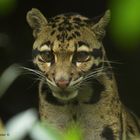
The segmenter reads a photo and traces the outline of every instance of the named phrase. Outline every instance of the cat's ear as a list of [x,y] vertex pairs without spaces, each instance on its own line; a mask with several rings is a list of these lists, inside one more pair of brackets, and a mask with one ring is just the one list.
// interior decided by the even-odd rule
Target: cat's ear
[[38,34],[41,30],[41,28],[45,26],[46,24],[47,26],[47,20],[44,16],[38,9],[34,8],[33,8],[27,13],[26,18],[28,23],[33,30],[33,36],[36,38]]
[[91,28],[92,28],[98,39],[102,39],[105,35],[105,28],[108,24],[110,20],[111,16],[111,14],[110,10],[107,10],[103,16],[98,20],[98,22],[93,24]]

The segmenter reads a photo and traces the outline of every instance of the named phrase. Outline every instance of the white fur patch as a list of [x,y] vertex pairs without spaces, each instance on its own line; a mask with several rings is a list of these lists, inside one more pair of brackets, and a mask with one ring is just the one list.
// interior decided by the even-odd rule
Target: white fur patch
[[50,47],[45,44],[46,45],[44,45],[40,47],[40,51],[50,51],[51,50]]
[[90,51],[88,47],[84,45],[80,46],[77,48],[77,51],[84,51],[89,52]]

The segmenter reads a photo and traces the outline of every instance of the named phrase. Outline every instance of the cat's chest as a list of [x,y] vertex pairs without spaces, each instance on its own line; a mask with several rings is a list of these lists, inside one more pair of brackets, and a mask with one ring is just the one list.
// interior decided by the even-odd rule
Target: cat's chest
[[47,121],[51,120],[51,124],[54,120],[54,123],[62,123],[66,125],[70,122],[75,122],[80,124],[84,126],[85,127],[90,127],[97,128],[97,126],[99,127],[109,123],[114,123],[117,121],[118,117],[116,114],[118,114],[119,110],[117,110],[112,107],[106,106],[103,104],[99,105],[95,105],[83,103],[77,103],[62,105],[54,105],[49,103],[42,100],[40,100],[41,104],[40,109],[40,111],[42,118],[49,120]]

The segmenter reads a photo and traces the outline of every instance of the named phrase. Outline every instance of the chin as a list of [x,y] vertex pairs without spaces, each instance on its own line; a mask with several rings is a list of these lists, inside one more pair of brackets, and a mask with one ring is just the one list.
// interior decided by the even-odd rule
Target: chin
[[53,96],[61,100],[67,101],[72,99],[76,97],[78,95],[78,91],[67,92],[65,91],[60,91],[62,92],[59,92],[55,93],[57,92],[52,92]]

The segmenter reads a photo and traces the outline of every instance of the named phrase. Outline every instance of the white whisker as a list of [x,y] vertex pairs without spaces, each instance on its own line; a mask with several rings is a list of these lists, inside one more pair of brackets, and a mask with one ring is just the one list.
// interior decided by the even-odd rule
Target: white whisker
[[48,79],[46,77],[47,82],[51,85],[55,87],[56,87],[56,84]]
[[86,75],[85,76],[82,81],[82,83],[86,83],[90,81],[90,80],[99,76],[103,74],[103,71],[107,69],[107,67],[102,67],[100,68],[99,68],[91,72]]
[[37,70],[25,67],[20,67],[27,72],[29,72],[26,74],[31,74],[36,76],[41,80],[46,78],[44,74],[41,72]]
[[114,64],[112,63],[117,64],[124,64],[122,62],[112,61],[107,60],[102,60],[101,62],[110,63]]

